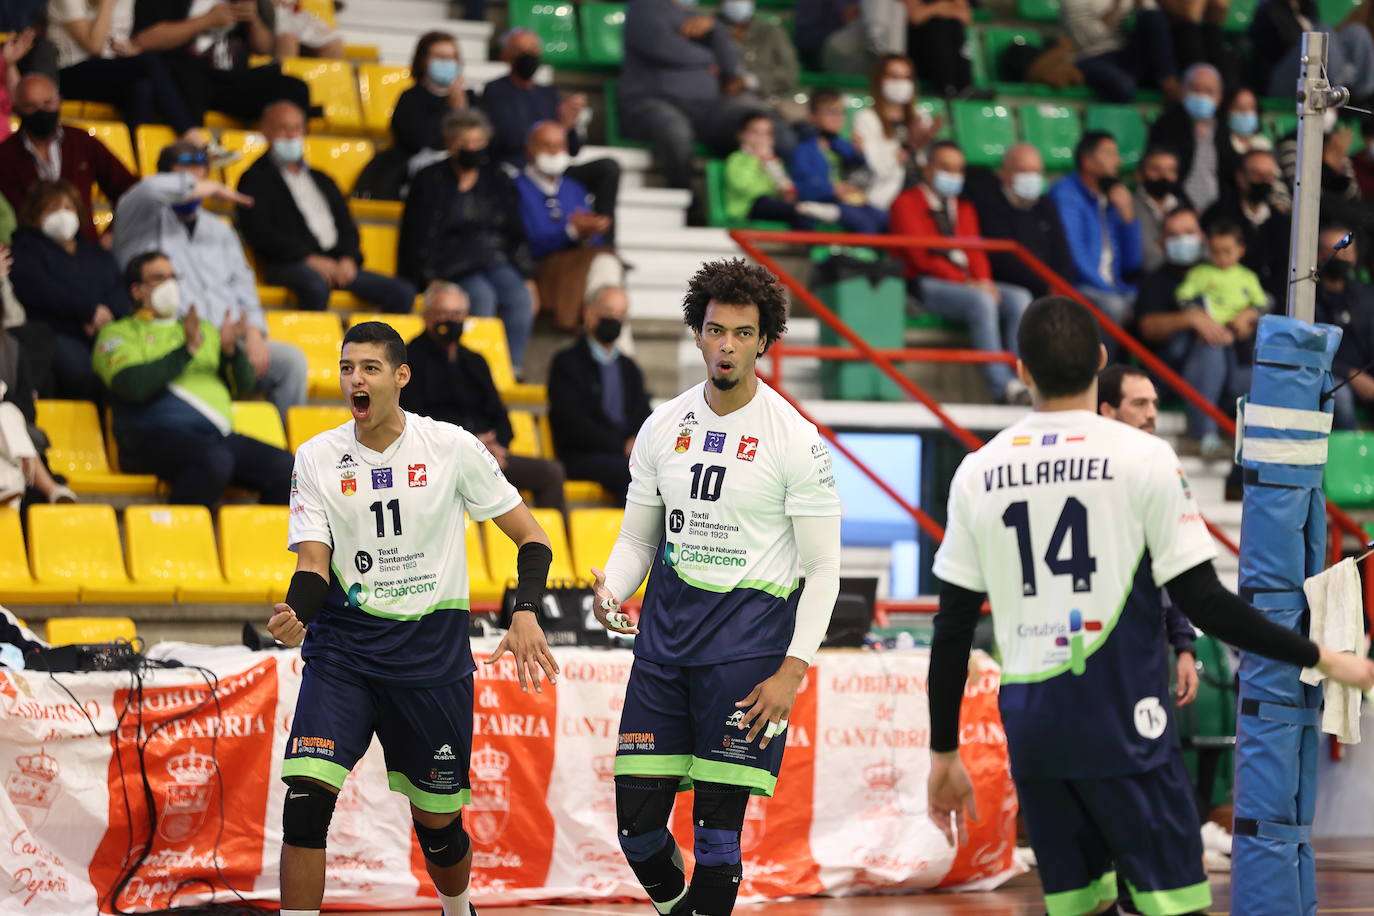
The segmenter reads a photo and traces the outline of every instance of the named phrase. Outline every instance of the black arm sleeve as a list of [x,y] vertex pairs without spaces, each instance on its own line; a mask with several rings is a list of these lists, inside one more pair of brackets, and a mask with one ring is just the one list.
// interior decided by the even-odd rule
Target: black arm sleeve
[[983,594],[945,583],[939,595],[939,610],[935,617],[928,676],[928,696],[930,709],[931,749],[936,752],[957,751],[959,714],[974,634],[985,598]]
[[1253,652],[1275,660],[1312,668],[1319,662],[1319,649],[1314,642],[1269,620],[1247,603],[1224,588],[1218,580],[1212,564],[1208,561],[1183,572],[1167,583],[1170,595],[1183,612],[1196,626],[1243,651]]

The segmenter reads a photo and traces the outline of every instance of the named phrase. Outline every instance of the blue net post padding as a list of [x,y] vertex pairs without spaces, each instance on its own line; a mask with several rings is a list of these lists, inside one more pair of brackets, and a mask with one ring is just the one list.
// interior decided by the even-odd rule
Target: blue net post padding
[[[1319,400],[1332,384],[1329,370],[1342,333],[1338,328],[1273,315],[1264,317],[1258,327],[1253,378],[1246,414],[1242,460],[1245,482],[1239,583],[1242,595],[1270,619],[1306,634],[1309,614],[1302,588],[1304,580],[1324,568],[1326,540],[1325,502],[1322,486],[1331,403]],[[1232,912],[1240,916],[1312,916],[1317,910],[1314,858],[1310,840],[1316,797],[1316,773],[1321,689],[1300,683],[1298,667],[1245,652],[1241,661],[1237,726],[1234,841],[1232,859]]]

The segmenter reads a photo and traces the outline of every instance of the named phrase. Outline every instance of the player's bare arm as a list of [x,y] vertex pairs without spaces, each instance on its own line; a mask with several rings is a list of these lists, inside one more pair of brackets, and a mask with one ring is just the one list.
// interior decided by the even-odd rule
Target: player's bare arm
[[526,692],[531,683],[537,692],[542,692],[540,669],[551,684],[555,684],[559,669],[537,620],[537,601],[542,595],[552,554],[547,535],[538,524],[527,507],[522,504],[493,519],[497,527],[517,545],[519,552],[517,560],[519,581],[517,587],[516,605],[509,630],[485,664],[493,664],[507,652],[514,654],[521,690]]
[[317,614],[328,584],[332,551],[328,545],[315,541],[305,541],[299,545],[296,571],[289,588],[286,602],[276,604],[268,624],[269,634],[289,648],[300,646],[304,639],[308,622]]

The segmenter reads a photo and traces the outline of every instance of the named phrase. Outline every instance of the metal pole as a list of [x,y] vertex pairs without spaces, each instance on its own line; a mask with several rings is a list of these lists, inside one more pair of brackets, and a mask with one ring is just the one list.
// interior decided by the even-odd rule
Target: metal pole
[[1322,32],[1305,32],[1302,38],[1302,52],[1296,96],[1298,117],[1296,178],[1294,186],[1287,315],[1310,323],[1314,322],[1317,244],[1319,221],[1324,109],[1342,104],[1348,99],[1348,92],[1342,88],[1332,89],[1325,77],[1328,49],[1328,35]]

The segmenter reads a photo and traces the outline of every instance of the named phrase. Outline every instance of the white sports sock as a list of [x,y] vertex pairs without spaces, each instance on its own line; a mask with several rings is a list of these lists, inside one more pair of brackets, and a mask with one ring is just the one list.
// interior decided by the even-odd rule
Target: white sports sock
[[305,910],[293,909],[280,909],[280,916],[320,916],[320,909]]
[[470,912],[469,899],[469,890],[464,890],[461,894],[453,896],[446,895],[441,892],[438,893],[442,906],[444,916],[469,916]]

